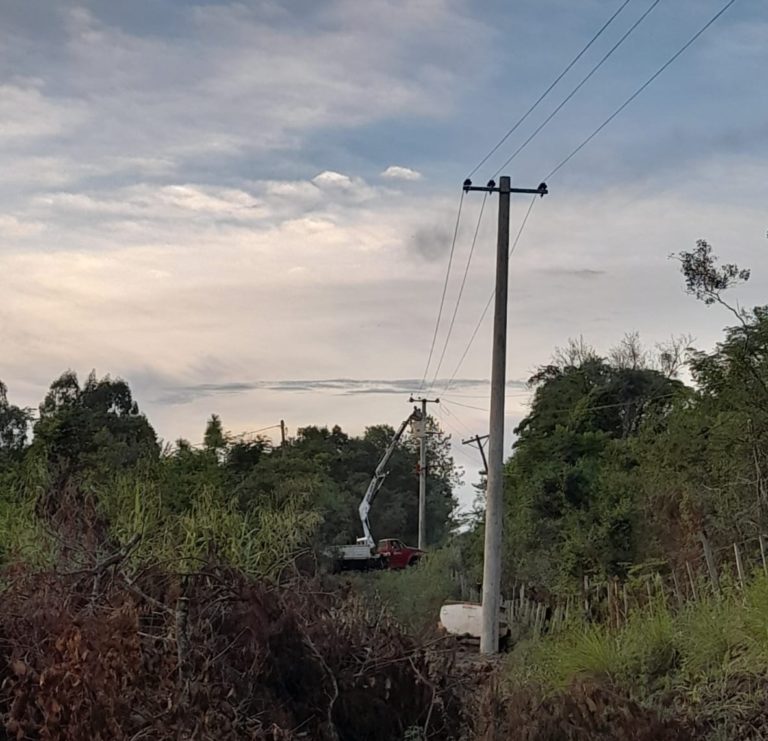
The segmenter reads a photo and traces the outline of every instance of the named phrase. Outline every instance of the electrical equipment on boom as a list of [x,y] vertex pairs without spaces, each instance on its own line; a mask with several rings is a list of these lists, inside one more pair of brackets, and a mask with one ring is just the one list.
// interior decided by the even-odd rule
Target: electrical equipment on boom
[[400,440],[409,424],[422,422],[422,413],[417,407],[402,423],[394,434],[376,468],[358,509],[363,535],[359,537],[354,545],[344,545],[331,548],[329,552],[333,559],[335,570],[366,570],[374,568],[402,568],[416,564],[424,551],[408,546],[398,539],[389,538],[381,540],[377,546],[370,529],[369,515],[373,502],[389,472],[387,466]]

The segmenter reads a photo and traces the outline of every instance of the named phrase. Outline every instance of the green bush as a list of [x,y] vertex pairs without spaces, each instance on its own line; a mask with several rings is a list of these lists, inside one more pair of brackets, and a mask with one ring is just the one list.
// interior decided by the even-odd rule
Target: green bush
[[665,604],[653,604],[646,609],[633,614],[620,634],[620,639],[626,672],[629,679],[639,683],[651,684],[677,670],[680,659],[679,630],[674,615]]
[[33,568],[51,567],[56,561],[56,543],[51,533],[38,518],[35,513],[34,500],[15,491],[0,492],[0,565],[16,562],[22,562]]
[[439,620],[440,608],[445,602],[459,598],[458,588],[452,574],[453,570],[460,568],[457,552],[450,546],[427,553],[416,565],[400,571],[385,571],[366,574],[359,578],[361,589],[376,596],[405,628],[415,635],[423,635],[435,631]]

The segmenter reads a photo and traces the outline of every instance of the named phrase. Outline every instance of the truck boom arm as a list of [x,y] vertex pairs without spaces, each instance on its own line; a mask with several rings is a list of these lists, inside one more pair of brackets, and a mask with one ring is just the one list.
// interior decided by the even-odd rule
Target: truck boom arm
[[388,473],[386,467],[394,451],[408,424],[413,420],[421,419],[421,412],[415,407],[413,411],[402,423],[395,433],[379,463],[376,468],[372,479],[359,506],[359,514],[364,536],[357,541],[373,547],[375,542],[372,536],[368,517],[373,500],[381,487]]

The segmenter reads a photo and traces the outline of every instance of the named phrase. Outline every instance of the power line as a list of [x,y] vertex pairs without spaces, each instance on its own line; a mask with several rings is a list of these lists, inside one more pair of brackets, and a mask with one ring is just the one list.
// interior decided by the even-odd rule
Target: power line
[[640,94],[700,37],[712,25],[737,1],[730,0],[727,4],[719,11],[672,56],[642,85],[628,98],[599,126],[547,175],[546,180],[550,180],[553,176],[593,139]]
[[489,412],[488,408],[463,403],[449,400],[443,397],[441,401],[448,404],[485,412]]
[[451,410],[446,407],[440,402],[440,406],[443,412],[453,418],[460,427],[464,429],[464,433],[460,434],[472,434],[471,428],[457,415]]
[[[457,399],[488,399],[489,394],[467,394],[453,393],[448,397],[441,393],[441,398],[446,398],[450,401]],[[506,398],[525,397],[529,396],[531,391],[518,390],[517,392],[506,392]]]
[[480,467],[481,472],[483,464],[484,466],[482,459],[478,453],[476,458],[467,453],[461,448],[457,446],[453,447],[453,445],[451,449],[452,454],[458,453],[465,461],[469,463],[474,467]]
[[[451,454],[458,454],[471,464],[473,467],[477,465],[479,461],[472,458],[458,445],[451,445]],[[465,435],[451,424],[448,421],[443,415],[438,412],[436,412],[442,424],[447,428],[457,435],[459,439],[459,443],[461,443],[461,438]],[[444,408],[443,411],[447,411]]]
[[421,383],[419,387],[419,392],[423,389],[429,370],[434,350],[443,310],[451,269],[456,242],[460,223],[464,194],[463,188],[458,206],[456,219],[449,257],[448,265],[441,297],[440,305],[426,365]]
[[[485,307],[460,358],[448,382],[444,388],[447,391],[458,373],[471,347],[495,296],[495,288],[491,294]],[[536,196],[533,196],[521,224],[514,241],[510,249],[510,255],[513,254],[518,244],[536,200]]]
[[621,6],[617,9],[589,41],[533,104],[516,122],[497,143],[475,167],[467,176],[471,178],[519,127],[581,58],[628,4],[631,0],[625,0]]
[[456,434],[459,438],[463,437],[466,433],[459,430],[444,417],[440,412],[436,410],[436,414],[439,418],[443,427],[448,430]]
[[[490,410],[489,408],[469,405],[463,404],[459,404],[455,401],[451,401],[442,397],[441,401],[449,404],[461,406],[466,408],[480,411],[488,413]],[[506,412],[505,415],[507,417],[517,416],[519,414],[516,412]]]
[[260,433],[269,430],[279,428],[282,426],[278,423],[265,427],[255,430],[249,431],[245,431],[237,434],[240,436],[247,435],[252,435]]
[[482,200],[477,222],[459,290],[454,309],[443,346],[439,361],[435,370],[433,379],[430,385],[430,390],[435,384],[446,353],[462,298],[468,274],[475,248],[488,196],[487,191]]
[[[577,411],[595,411],[626,406],[627,403],[632,403],[624,401],[626,402],[621,402],[583,407],[576,405],[574,407],[561,409],[550,410],[546,410],[546,413],[567,413]],[[656,396],[645,399],[646,402],[651,402],[671,398],[678,396],[677,392],[670,393]]]
[[[485,163],[488,159],[533,111],[563,77],[576,63],[608,27],[630,1],[626,0],[603,25],[587,44],[524,115],[490,152],[473,170],[470,176]],[[424,387],[431,363],[442,316],[460,222],[464,191],[462,191],[458,209],[447,269],[436,323],[425,369],[419,388],[420,392]],[[486,198],[484,198],[467,264],[454,311],[438,365],[430,387],[434,386],[445,356],[465,285],[467,274],[471,260],[485,205]],[[618,47],[629,34],[625,34],[618,44],[601,60],[600,65]],[[573,91],[569,97],[559,106],[558,111],[577,91]],[[661,0],[654,0],[653,8]],[[631,28],[629,33],[640,23],[638,22]],[[641,20],[651,11],[646,11]]]
[[509,165],[517,156],[540,132],[579,91],[586,83],[614,53],[644,20],[657,6],[661,0],[655,0],[646,10],[578,84],[554,110],[533,132],[508,158],[494,174],[494,178],[498,176],[499,172]]
[[[543,410],[547,414],[563,414],[576,412],[595,411],[614,408],[623,407],[633,400],[629,401],[582,407],[576,404],[568,408],[549,410]],[[672,398],[679,395],[675,392],[651,397],[643,401],[650,402]],[[476,406],[465,405],[442,398],[441,405],[445,403],[462,406],[473,409],[485,412],[490,410]],[[516,414],[509,413],[505,416],[516,416]]]

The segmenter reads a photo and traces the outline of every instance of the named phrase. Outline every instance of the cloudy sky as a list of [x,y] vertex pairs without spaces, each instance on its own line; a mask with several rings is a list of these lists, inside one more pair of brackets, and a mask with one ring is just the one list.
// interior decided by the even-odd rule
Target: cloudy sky
[[[377,422],[398,423],[408,412],[407,394],[419,388],[435,326],[462,180],[623,2],[616,0],[244,0],[240,2],[180,0],[0,0],[0,375],[16,404],[37,405],[51,380],[67,369],[124,377],[163,438],[200,440],[206,417],[216,411],[231,431],[255,430],[285,419],[291,432],[305,424],[340,424],[351,433]],[[701,38],[549,182],[551,195],[536,202],[511,263],[509,429],[526,410],[521,381],[571,337],[580,336],[603,350],[634,329],[650,344],[678,333],[691,333],[700,347],[712,347],[729,317],[686,296],[670,254],[707,237],[721,257],[753,268],[753,280],[737,293],[744,306],[765,303],[768,285],[768,87],[768,8],[763,0],[738,0]],[[645,12],[655,6],[612,56],[505,169],[518,187],[534,187],[720,8],[726,0],[632,0],[542,104],[473,177],[486,181]],[[457,374],[438,411],[453,438],[486,430],[491,327],[485,322]],[[489,198],[440,378],[452,376],[491,291],[496,205]],[[483,198],[473,193],[464,199],[452,275],[429,381],[440,356]],[[455,454],[472,482],[479,463],[469,448],[457,445]],[[513,234],[529,205],[528,196],[513,201]]]

